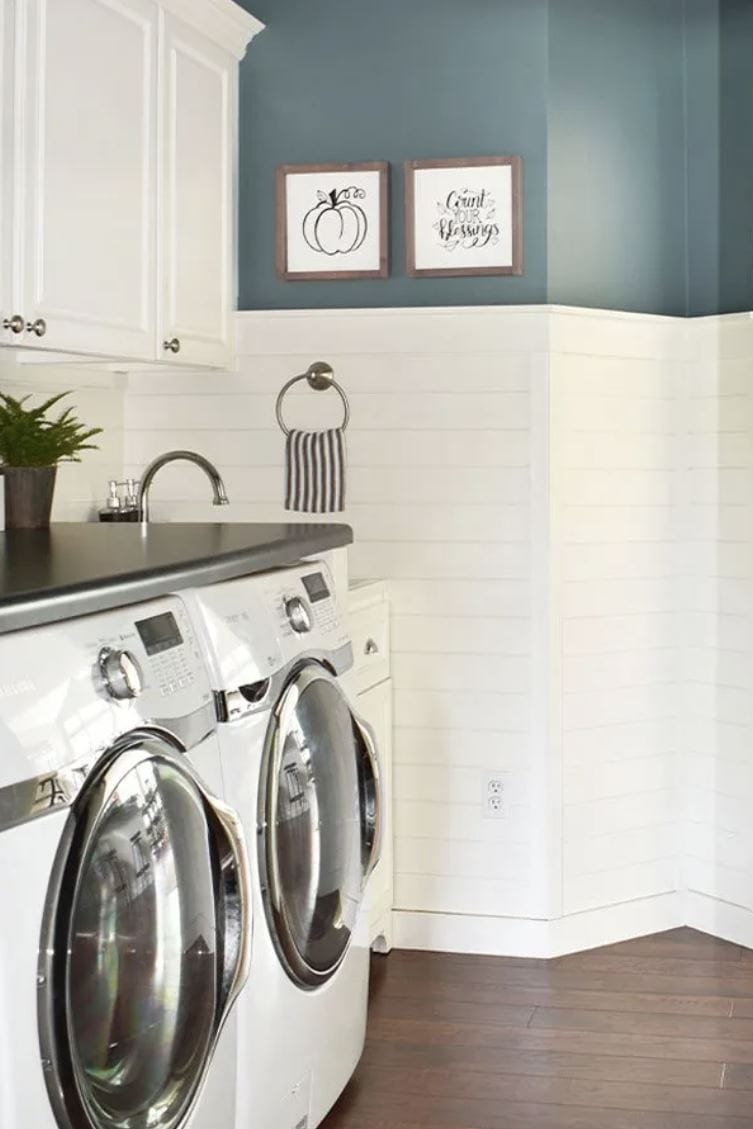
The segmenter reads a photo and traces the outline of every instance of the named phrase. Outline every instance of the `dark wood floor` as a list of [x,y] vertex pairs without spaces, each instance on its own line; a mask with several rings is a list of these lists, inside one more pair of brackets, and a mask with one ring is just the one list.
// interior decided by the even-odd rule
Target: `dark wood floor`
[[399,952],[373,960],[371,1009],[366,1049],[359,1070],[322,1129],[753,1129],[753,952],[683,929],[553,961]]

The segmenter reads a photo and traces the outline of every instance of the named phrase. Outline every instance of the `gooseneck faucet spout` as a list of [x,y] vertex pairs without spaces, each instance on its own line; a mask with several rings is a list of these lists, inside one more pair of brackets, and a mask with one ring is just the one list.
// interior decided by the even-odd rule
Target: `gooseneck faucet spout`
[[175,450],[161,455],[154,459],[146,468],[139,483],[138,498],[139,519],[143,522],[148,522],[150,517],[149,496],[149,491],[155,476],[160,469],[167,464],[174,461],[189,461],[203,470],[209,479],[213,494],[213,504],[217,506],[228,505],[228,499],[223,480],[215,466],[204,456],[196,452],[188,450]]

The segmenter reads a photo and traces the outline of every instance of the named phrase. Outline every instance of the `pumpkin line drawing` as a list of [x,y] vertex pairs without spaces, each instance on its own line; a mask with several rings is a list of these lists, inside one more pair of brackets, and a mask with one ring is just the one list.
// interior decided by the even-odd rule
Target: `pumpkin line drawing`
[[352,254],[362,246],[368,233],[368,220],[365,210],[355,201],[365,199],[367,192],[363,189],[353,185],[338,189],[333,189],[328,193],[317,191],[317,202],[304,217],[302,228],[303,238],[312,251],[331,257]]

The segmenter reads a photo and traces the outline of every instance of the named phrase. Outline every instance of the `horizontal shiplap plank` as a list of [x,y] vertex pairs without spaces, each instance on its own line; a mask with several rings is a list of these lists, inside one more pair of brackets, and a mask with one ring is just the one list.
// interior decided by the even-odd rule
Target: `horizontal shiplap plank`
[[[348,466],[374,468],[399,466],[524,467],[529,464],[529,439],[527,430],[457,430],[417,430],[406,420],[403,428],[387,431],[349,428],[346,437]],[[282,466],[285,452],[285,440],[275,421],[259,421],[259,425],[229,430],[202,430],[200,416],[192,428],[144,429],[129,431],[126,448],[126,461],[144,465],[166,449],[182,447],[197,449],[213,461],[228,466]]]
[[396,689],[393,694],[395,727],[406,727],[463,731],[469,733],[479,731],[526,733],[530,719],[530,704],[528,694],[457,691],[449,694],[445,691],[409,690]]
[[[395,786],[402,801],[412,801],[469,806],[478,808],[479,817],[483,816],[482,807],[485,781],[483,771],[473,767],[435,765],[431,767],[399,764],[395,766]],[[515,806],[515,810],[520,810],[522,805],[527,800],[528,782],[520,773],[517,779],[510,778],[507,782],[506,804]]]
[[455,878],[516,879],[529,863],[529,850],[527,845],[508,845],[504,852],[490,851],[486,843],[472,842],[448,842],[442,838],[417,838],[399,837],[396,843],[395,854],[395,871],[404,876],[410,875],[445,876]]
[[681,635],[681,614],[668,611],[647,614],[600,616],[573,618],[566,620],[563,626],[563,647],[566,655],[589,655],[601,653],[620,653],[637,650],[670,647],[675,646]]
[[567,505],[562,508],[560,519],[562,541],[572,544],[583,543],[600,544],[611,543],[621,545],[628,543],[641,542],[654,544],[675,541],[678,533],[678,518],[673,507],[666,505],[632,506],[620,506],[608,504],[601,506]]
[[622,830],[630,830],[673,822],[675,813],[674,792],[670,787],[655,791],[641,791],[638,786],[634,793],[617,797],[602,797],[597,800],[568,805],[564,812],[563,824],[565,841],[588,838]]
[[576,730],[652,720],[674,714],[678,706],[678,695],[673,684],[659,684],[645,686],[634,686],[601,690],[596,696],[592,691],[564,693],[563,702],[563,727],[565,732]]
[[667,822],[615,833],[577,838],[572,838],[568,841],[564,861],[567,872],[571,875],[608,873],[613,870],[677,856],[681,846],[676,822]]
[[672,757],[665,753],[661,752],[652,756],[620,762],[615,761],[600,765],[596,773],[590,765],[569,766],[565,769],[563,787],[563,800],[566,805],[595,801],[604,798],[611,798],[644,790],[653,791],[674,788],[676,779],[676,767]]
[[401,728],[395,731],[393,737],[393,757],[396,764],[419,766],[430,766],[441,765],[520,773],[530,766],[530,739],[520,734],[491,732],[475,732],[471,740],[458,739],[457,732],[448,730]]
[[629,650],[612,654],[569,655],[563,669],[563,687],[566,692],[595,692],[625,687],[649,687],[654,684],[678,682],[683,673],[682,652],[677,646],[664,648]]
[[[525,469],[483,468],[414,468],[409,475],[397,468],[384,468],[377,474],[365,467],[355,467],[348,470],[347,488],[350,501],[365,504],[436,504],[461,505],[468,502],[480,505],[513,505],[527,503],[529,491],[529,476]],[[275,502],[284,498],[284,479],[279,467],[225,467],[221,461],[218,468],[223,475],[231,501]],[[155,498],[172,501],[204,499],[207,492],[206,478],[200,471],[185,464],[170,464],[162,471],[153,488]],[[138,476],[140,468],[129,464],[125,472],[134,477]]]
[[[349,393],[352,429],[403,430],[408,420],[412,429],[482,430],[497,429],[526,430],[530,423],[528,394],[519,392],[470,393],[463,391],[425,395],[405,390],[401,393]],[[276,395],[266,393],[215,395],[130,395],[127,403],[126,422],[129,428],[138,428],[140,420],[148,420],[150,429],[234,430],[268,426],[275,420]],[[342,417],[342,408],[337,397],[307,396],[303,394],[292,394],[286,404],[286,420],[289,426],[312,428],[337,426]]]
[[476,580],[464,579],[462,583],[449,579],[412,579],[398,580],[390,578],[390,597],[393,614],[419,616],[473,617],[482,618],[492,613],[498,620],[506,617],[525,618],[530,606],[530,584],[528,580]]
[[566,874],[564,885],[564,908],[566,913],[576,913],[599,907],[650,897],[675,890],[677,886],[677,860],[672,857],[613,869],[608,872],[578,876]]
[[474,618],[434,616],[415,616],[395,615],[392,622],[392,645],[395,652],[442,654],[470,654],[525,655],[530,653],[530,622],[524,615],[518,619],[508,618],[480,617]]
[[431,802],[423,800],[404,799],[398,795],[394,803],[394,826],[396,836],[443,838],[448,841],[482,842],[490,844],[517,843],[530,843],[532,831],[530,812],[526,804],[510,808],[507,819],[483,819],[480,796],[476,803]]
[[404,691],[444,691],[453,693],[467,691],[517,693],[525,693],[530,689],[531,677],[530,660],[524,656],[489,655],[485,656],[443,654],[437,655],[398,653],[393,655],[391,672],[395,687]]
[[676,488],[673,473],[665,470],[641,470],[625,468],[614,469],[602,468],[595,464],[591,467],[565,470],[561,473],[559,488],[562,500],[565,505],[667,506],[672,504]]
[[475,915],[516,916],[530,916],[535,904],[533,893],[534,887],[524,869],[505,882],[486,879],[450,878],[446,876],[404,875],[398,872],[395,877],[395,905],[397,909],[410,909],[419,912],[454,913]]
[[378,577],[385,576],[398,579],[454,579],[458,581],[478,579],[507,579],[525,582],[530,574],[530,553],[528,545],[478,542],[467,544],[451,542],[440,544],[406,541],[382,542],[358,540],[350,550],[354,573]]

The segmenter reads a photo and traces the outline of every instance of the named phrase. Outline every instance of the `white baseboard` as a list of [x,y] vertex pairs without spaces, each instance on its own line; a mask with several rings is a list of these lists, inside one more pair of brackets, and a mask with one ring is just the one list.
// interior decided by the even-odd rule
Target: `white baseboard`
[[753,949],[753,911],[694,891],[688,891],[685,896],[685,924],[699,931],[745,947]]
[[398,948],[506,956],[551,958],[678,927],[684,924],[685,901],[679,893],[667,893],[662,895],[572,915],[551,921],[396,911],[393,917],[394,945]]

